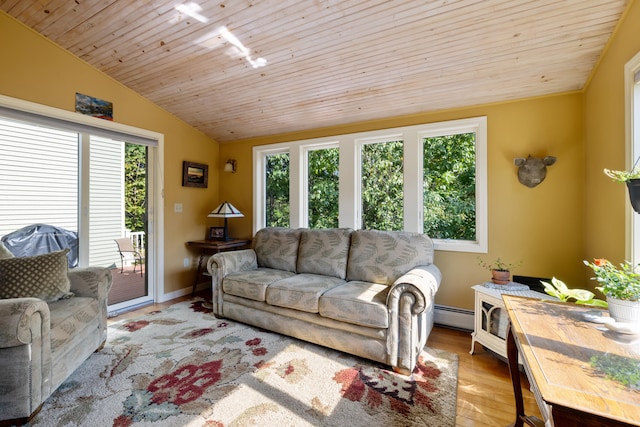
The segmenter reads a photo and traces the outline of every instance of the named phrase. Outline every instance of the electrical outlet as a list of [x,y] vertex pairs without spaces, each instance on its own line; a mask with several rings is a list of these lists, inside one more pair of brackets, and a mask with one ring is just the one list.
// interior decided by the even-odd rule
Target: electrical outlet
[[184,257],[183,264],[185,268],[189,268],[191,264],[191,259],[187,257],[185,259]]
[[183,207],[182,203],[175,203],[174,206],[174,212],[177,213],[182,213],[183,211]]

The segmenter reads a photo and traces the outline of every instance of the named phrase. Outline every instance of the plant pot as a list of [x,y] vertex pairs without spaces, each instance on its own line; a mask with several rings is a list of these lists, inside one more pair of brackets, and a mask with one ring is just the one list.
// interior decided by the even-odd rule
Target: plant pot
[[621,300],[608,296],[607,298],[608,308],[610,316],[616,320],[616,322],[631,323],[640,323],[640,301]]
[[492,274],[492,282],[496,284],[500,284],[505,285],[509,283],[510,281],[510,275],[511,277],[510,271],[506,270],[491,270]]
[[632,179],[626,182],[626,184],[628,189],[630,201],[633,208],[635,212],[640,213],[640,179]]

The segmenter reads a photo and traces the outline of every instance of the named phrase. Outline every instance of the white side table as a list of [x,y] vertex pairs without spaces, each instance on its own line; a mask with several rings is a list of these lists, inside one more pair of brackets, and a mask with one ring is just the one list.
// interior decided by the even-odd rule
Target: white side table
[[483,283],[472,287],[475,292],[474,329],[472,336],[471,349],[470,354],[474,353],[476,341],[490,350],[506,359],[506,330],[509,321],[501,295],[505,294],[542,299],[556,299],[547,294],[529,290],[505,290],[486,287]]

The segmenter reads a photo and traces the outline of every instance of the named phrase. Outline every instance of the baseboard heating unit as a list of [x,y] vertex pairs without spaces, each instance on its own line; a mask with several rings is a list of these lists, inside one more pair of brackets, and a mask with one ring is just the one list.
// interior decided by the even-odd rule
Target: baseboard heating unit
[[434,323],[440,325],[453,328],[471,331],[474,329],[474,311],[472,310],[464,309],[436,304],[434,312]]

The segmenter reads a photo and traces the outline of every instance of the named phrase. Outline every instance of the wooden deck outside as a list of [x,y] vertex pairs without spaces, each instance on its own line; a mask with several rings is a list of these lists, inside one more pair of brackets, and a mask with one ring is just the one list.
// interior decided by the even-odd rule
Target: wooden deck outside
[[126,266],[121,274],[120,267],[111,269],[113,283],[108,295],[108,304],[114,304],[133,299],[146,295],[146,275],[143,271],[142,277],[140,273],[140,267],[138,265],[134,274],[133,266]]

